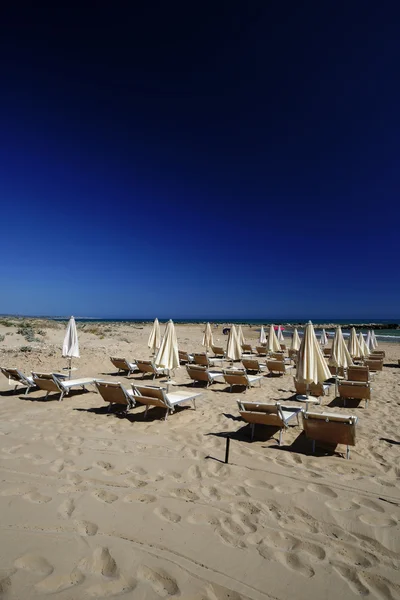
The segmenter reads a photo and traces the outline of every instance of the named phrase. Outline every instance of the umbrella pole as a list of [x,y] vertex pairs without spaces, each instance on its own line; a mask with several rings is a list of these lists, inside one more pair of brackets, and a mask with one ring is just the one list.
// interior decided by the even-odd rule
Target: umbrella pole
[[69,374],[68,378],[71,379],[71,375],[72,363],[72,357],[69,357],[69,364],[68,366]]

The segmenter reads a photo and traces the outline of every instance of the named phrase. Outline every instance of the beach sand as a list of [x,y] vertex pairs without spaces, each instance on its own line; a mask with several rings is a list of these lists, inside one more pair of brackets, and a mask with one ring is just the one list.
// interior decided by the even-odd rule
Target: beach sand
[[[192,600],[295,599],[400,598],[399,550],[400,486],[398,459],[400,439],[400,345],[380,343],[379,348],[387,350],[384,371],[376,376],[368,409],[352,404],[345,409],[336,405],[333,392],[322,400],[325,410],[358,415],[357,442],[348,461],[343,458],[344,446],[337,453],[311,452],[311,444],[297,426],[284,433],[283,447],[277,445],[277,433],[259,429],[251,443],[248,428],[238,417],[237,398],[253,401],[295,400],[292,376],[264,377],[261,388],[230,394],[225,384],[216,383],[199,398],[196,412],[188,404],[164,421],[162,411],[151,409],[145,422],[142,407],[134,407],[127,417],[111,411],[91,386],[89,393],[73,392],[60,403],[54,394],[44,401],[44,392],[14,392],[3,375],[0,380],[0,492],[1,542],[0,597],[12,599],[37,599],[49,596],[64,600],[110,597],[152,599],[174,596]],[[150,325],[92,323],[79,330],[81,357],[72,376],[96,376],[128,385],[142,377],[117,375],[108,357],[149,358],[147,343]],[[0,326],[0,365],[18,368],[28,375],[31,371],[60,371],[66,364],[60,353],[65,325],[41,323],[37,342],[28,343],[15,327]],[[180,349],[201,351],[202,325],[182,325],[176,327]],[[173,376],[182,389],[192,389],[183,366]],[[257,328],[243,327],[246,341],[257,342]],[[226,433],[232,433],[229,464],[224,464]],[[227,344],[220,327],[214,331],[215,343]],[[20,352],[21,345],[35,348],[30,352]]]

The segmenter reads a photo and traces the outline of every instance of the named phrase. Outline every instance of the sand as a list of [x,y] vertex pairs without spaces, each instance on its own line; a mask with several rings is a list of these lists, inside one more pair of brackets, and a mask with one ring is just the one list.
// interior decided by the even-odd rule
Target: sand
[[[324,409],[359,415],[357,443],[348,462],[343,457],[344,447],[339,446],[336,453],[317,452],[314,456],[301,428],[295,426],[285,433],[283,446],[278,448],[276,432],[259,429],[250,443],[249,430],[238,417],[236,400],[294,400],[293,377],[263,377],[262,388],[230,394],[225,384],[216,383],[199,398],[196,412],[189,406],[179,409],[165,422],[159,409],[150,410],[145,422],[142,407],[135,407],[127,417],[108,410],[96,392],[74,392],[59,403],[55,394],[44,401],[44,392],[14,392],[2,374],[0,381],[0,492],[1,542],[0,597],[12,599],[39,599],[51,594],[60,599],[113,597],[145,599],[172,597],[199,600],[356,598],[360,596],[389,599],[400,598],[399,552],[400,486],[398,465],[400,409],[400,345],[379,344],[386,352],[384,371],[376,377],[368,410],[363,402],[339,409],[332,393],[323,400]],[[117,324],[85,327],[79,334],[81,353],[74,376],[96,376],[128,385],[142,377],[117,375],[108,356],[121,354],[129,359],[148,358],[147,340],[150,328]],[[15,327],[0,326],[0,365],[19,367],[23,372],[60,370],[66,365],[60,354],[64,326],[41,324],[40,342],[26,342]],[[201,326],[177,326],[180,348],[201,351]],[[190,384],[184,368],[178,369],[174,379],[183,390]],[[225,434],[232,433],[229,465],[224,464]],[[256,342],[256,329],[244,327],[245,339]],[[214,333],[216,342],[227,343],[219,327]],[[35,348],[30,352],[20,352],[20,346]]]

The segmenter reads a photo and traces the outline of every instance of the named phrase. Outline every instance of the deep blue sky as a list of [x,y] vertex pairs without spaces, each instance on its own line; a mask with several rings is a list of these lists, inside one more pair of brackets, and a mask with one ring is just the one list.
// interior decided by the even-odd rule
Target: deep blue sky
[[127,3],[51,3],[29,8],[22,3],[2,15],[0,27],[0,191],[1,205],[0,268],[0,313],[130,317],[193,317],[400,318],[399,275],[400,4],[395,2],[283,2],[252,1],[174,2]]

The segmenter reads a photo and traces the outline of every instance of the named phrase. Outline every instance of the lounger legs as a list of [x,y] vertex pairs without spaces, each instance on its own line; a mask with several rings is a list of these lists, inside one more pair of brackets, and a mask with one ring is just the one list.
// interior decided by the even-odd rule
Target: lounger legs
[[280,429],[279,436],[279,446],[283,445],[282,444],[282,439],[283,431],[284,430]]
[[195,399],[193,399],[193,406],[194,410],[196,410],[196,406]]
[[144,419],[148,418],[147,417],[148,410],[148,406],[147,404],[145,410],[144,415]]
[[252,423],[251,426],[251,439],[252,441],[254,437],[255,427],[255,423]]
[[24,393],[25,397],[28,393],[30,389],[28,386],[25,391],[25,395]]
[[349,460],[350,456],[350,448],[351,447],[347,446],[346,455],[346,459]]
[[61,402],[62,401],[64,396],[64,392],[61,392],[59,400]]
[[50,392],[48,391],[46,394],[45,399],[47,399],[49,395]]
[[312,442],[312,452],[315,453],[315,447],[316,443],[314,439]]

